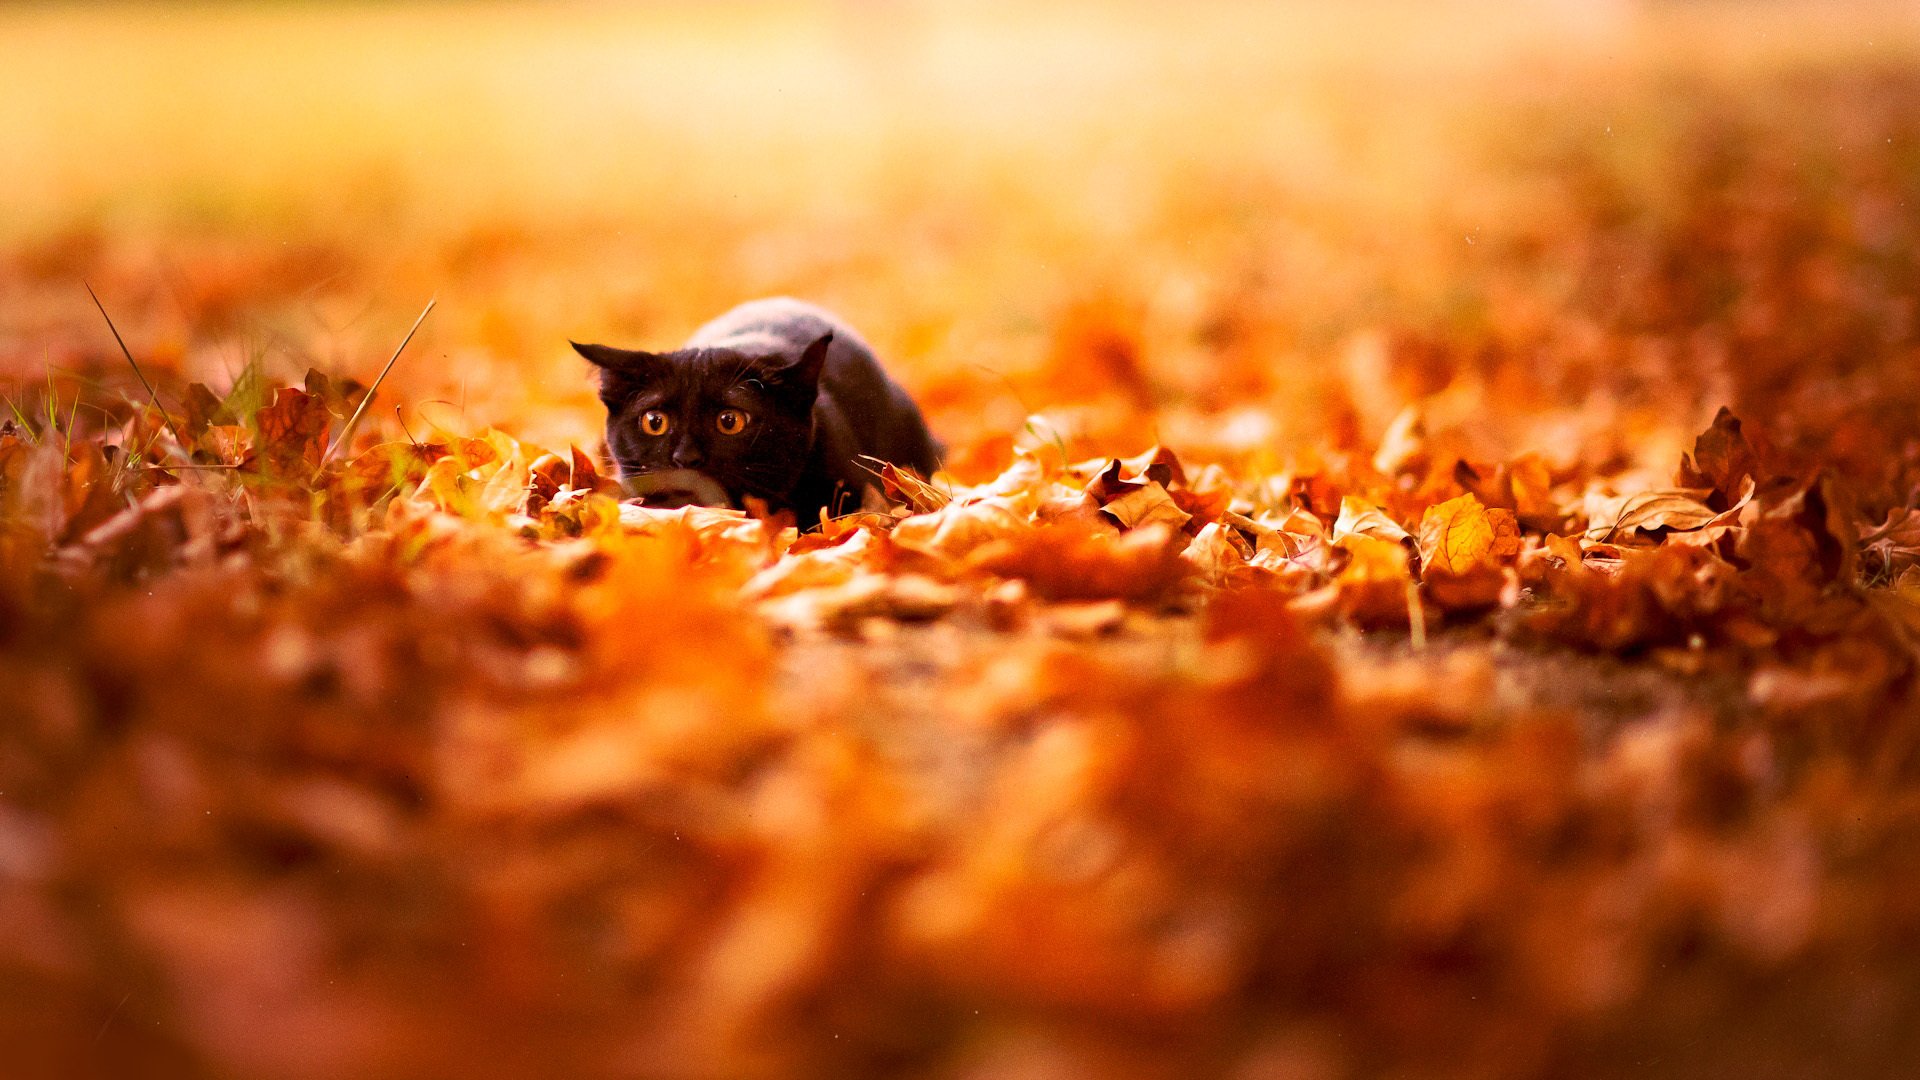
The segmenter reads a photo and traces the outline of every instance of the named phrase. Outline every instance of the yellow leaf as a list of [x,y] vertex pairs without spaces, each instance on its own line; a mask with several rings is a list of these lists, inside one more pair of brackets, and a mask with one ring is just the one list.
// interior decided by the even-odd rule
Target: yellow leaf
[[1148,524],[1163,523],[1176,530],[1182,528],[1192,517],[1180,508],[1162,485],[1156,482],[1150,482],[1106,503],[1100,510],[1113,517],[1123,528],[1130,529]]
[[1343,584],[1361,585],[1386,582],[1398,586],[1409,578],[1406,550],[1400,544],[1360,534],[1352,534],[1338,541],[1338,546],[1350,553],[1351,559],[1336,577]]
[[1486,509],[1474,495],[1467,494],[1429,508],[1423,516],[1420,527],[1419,548],[1426,573],[1464,576],[1519,552],[1518,524],[1510,511]]

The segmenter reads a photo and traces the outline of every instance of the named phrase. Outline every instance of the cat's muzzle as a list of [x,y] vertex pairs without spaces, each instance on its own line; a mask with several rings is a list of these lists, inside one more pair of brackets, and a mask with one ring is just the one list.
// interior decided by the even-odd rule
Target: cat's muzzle
[[638,473],[623,478],[621,484],[630,497],[640,499],[645,506],[666,509],[695,505],[725,508],[733,505],[723,485],[700,471],[689,469],[664,469]]

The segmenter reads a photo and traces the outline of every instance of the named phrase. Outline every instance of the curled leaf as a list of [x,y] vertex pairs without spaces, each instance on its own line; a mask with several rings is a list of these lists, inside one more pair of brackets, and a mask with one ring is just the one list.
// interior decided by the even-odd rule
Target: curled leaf
[[1184,511],[1159,482],[1149,482],[1103,505],[1101,511],[1111,517],[1126,530],[1153,524],[1162,524],[1177,530],[1185,526],[1192,516]]
[[1363,536],[1398,544],[1411,538],[1405,529],[1392,519],[1380,508],[1354,496],[1342,496],[1340,503],[1340,510],[1330,537],[1336,544],[1351,536]]
[[1718,411],[1710,427],[1697,438],[1691,455],[1682,462],[1680,480],[1682,484],[1704,483],[1714,489],[1719,496],[1729,501],[1736,499],[1744,481],[1762,480],[1759,456],[1744,434],[1741,421],[1724,405]]
[[1660,530],[1686,531],[1706,526],[1721,514],[1700,500],[1698,491],[1687,489],[1664,489],[1637,493],[1623,498],[1609,516],[1591,518],[1586,535],[1588,539],[1605,542],[1634,531],[1649,532]]

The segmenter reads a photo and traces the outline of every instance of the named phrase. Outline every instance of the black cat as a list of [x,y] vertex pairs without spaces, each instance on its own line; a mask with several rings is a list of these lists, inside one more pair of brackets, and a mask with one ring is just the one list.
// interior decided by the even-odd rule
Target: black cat
[[575,349],[600,369],[600,396],[608,411],[606,439],[626,487],[650,506],[741,506],[749,496],[763,500],[773,509],[791,509],[803,530],[830,516],[857,510],[877,479],[857,459],[868,456],[929,475],[939,467],[940,451],[915,403],[881,368],[870,349],[852,329],[819,306],[778,297],[744,303],[700,328],[680,350],[652,353],[573,343]]

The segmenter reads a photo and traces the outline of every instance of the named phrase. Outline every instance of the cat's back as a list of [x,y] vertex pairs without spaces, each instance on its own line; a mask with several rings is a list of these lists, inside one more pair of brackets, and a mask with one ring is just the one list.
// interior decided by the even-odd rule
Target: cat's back
[[748,301],[731,309],[700,327],[688,340],[687,347],[712,348],[739,348],[747,350],[804,348],[828,332],[832,332],[836,344],[872,357],[871,349],[853,328],[831,312],[815,304],[788,297],[773,297]]

